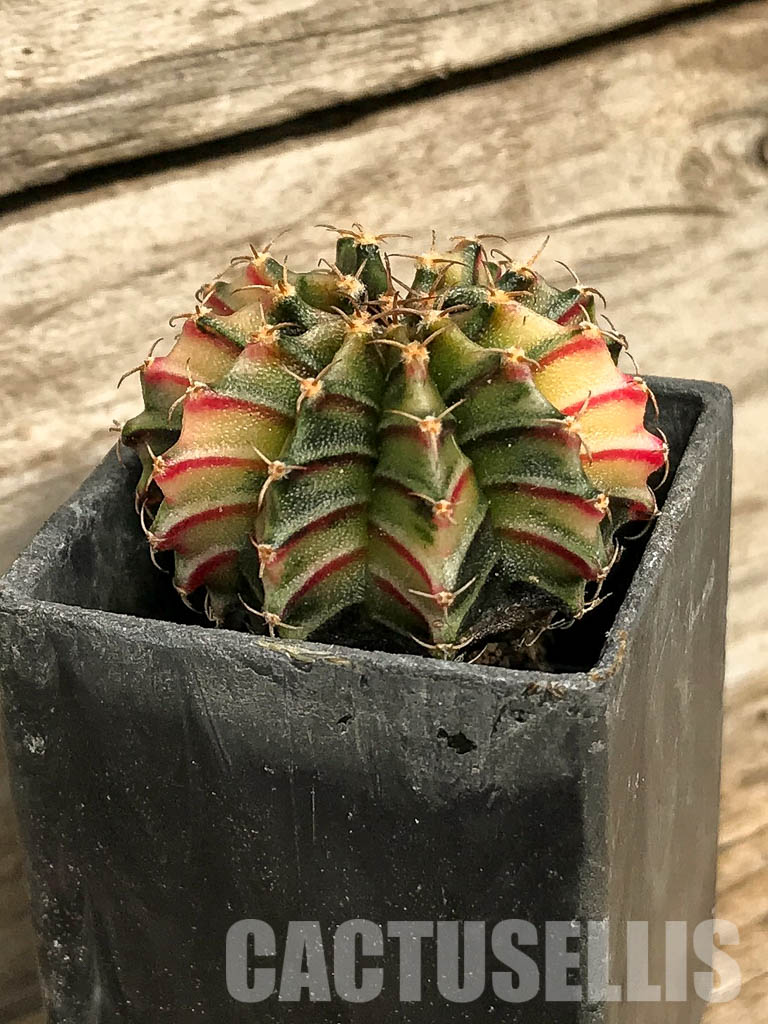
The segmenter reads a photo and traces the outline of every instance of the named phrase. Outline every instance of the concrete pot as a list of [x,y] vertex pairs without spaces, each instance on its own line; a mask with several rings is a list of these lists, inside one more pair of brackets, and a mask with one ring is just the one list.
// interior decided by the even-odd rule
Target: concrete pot
[[[480,922],[522,919],[538,928],[539,946],[525,950],[542,966],[558,954],[544,945],[545,921],[609,921],[612,983],[626,983],[626,921],[650,923],[649,981],[664,983],[664,922],[700,923],[713,916],[731,467],[730,399],[723,387],[690,381],[654,380],[674,469],[660,518],[645,540],[635,544],[613,583],[614,599],[563,636],[561,672],[513,671],[308,643],[292,644],[206,628],[181,615],[166,581],[151,566],[132,506],[132,477],[111,455],[44,527],[4,580],[0,594],[1,666],[9,757],[27,852],[43,982],[52,1023],[320,1021],[498,1021],[694,1024],[704,1005],[691,986],[681,1002],[610,1002],[586,991],[581,1001],[509,1003],[496,996],[489,978],[480,998],[458,1004],[436,989],[434,942],[423,942],[423,999],[401,1002],[398,947],[385,942],[383,992],[369,1003],[345,1002],[330,985],[330,1001],[243,1003],[228,992],[225,951],[228,929],[240,919],[259,919],[274,928],[278,952],[277,975],[288,921],[319,921],[328,949],[338,924],[361,917],[384,927],[389,920]],[[505,969],[488,951],[493,970]]]

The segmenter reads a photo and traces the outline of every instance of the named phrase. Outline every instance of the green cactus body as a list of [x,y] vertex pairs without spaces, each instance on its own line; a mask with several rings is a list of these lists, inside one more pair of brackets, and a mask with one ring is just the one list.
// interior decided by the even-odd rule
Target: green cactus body
[[588,586],[599,587],[615,555],[614,531],[625,521],[652,517],[656,503],[647,478],[666,463],[666,443],[643,426],[649,391],[641,379],[618,370],[615,334],[595,327],[593,294],[578,287],[559,291],[527,266],[488,263],[480,241],[461,239],[452,251],[419,256],[413,284],[404,296],[398,295],[379,239],[356,230],[340,233],[334,263],[305,274],[295,274],[262,251],[201,291],[205,305],[188,318],[169,355],[149,358],[140,370],[146,409],[124,427],[124,441],[138,449],[144,467],[137,493],[152,550],[175,553],[175,585],[184,597],[204,590],[208,615],[221,621],[239,597],[270,630],[291,639],[311,636],[342,613],[356,608],[381,628],[409,637],[441,656],[454,656],[471,640],[490,603],[518,604],[524,591],[565,617],[583,614]]

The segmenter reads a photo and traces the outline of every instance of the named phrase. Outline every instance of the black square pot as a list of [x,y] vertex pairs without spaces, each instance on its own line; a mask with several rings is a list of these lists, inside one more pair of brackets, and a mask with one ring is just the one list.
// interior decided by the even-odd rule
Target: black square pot
[[[688,381],[655,380],[663,427],[670,439],[673,473],[658,521],[624,561],[610,602],[564,635],[562,672],[523,672],[307,643],[293,644],[208,628],[180,618],[163,579],[152,569],[133,509],[131,476],[111,456],[53,517],[11,569],[0,590],[0,639],[7,738],[19,818],[26,843],[44,989],[51,1021],[72,1024],[111,1022],[358,1021],[496,1021],[693,1024],[704,1006],[690,984],[683,1002],[609,1002],[585,992],[580,1001],[507,1003],[487,984],[479,999],[450,1002],[436,988],[434,943],[425,939],[421,1000],[400,1001],[398,945],[386,939],[382,994],[366,1004],[344,1001],[330,984],[330,1001],[241,1003],[228,992],[225,957],[226,932],[238,919],[260,919],[274,928],[279,953],[289,921],[318,921],[328,950],[336,926],[347,920],[394,921],[482,921],[525,920],[538,928],[539,944],[525,951],[545,967],[545,921],[609,921],[612,983],[626,982],[626,921],[650,922],[649,981],[664,983],[664,922],[701,922],[713,916],[731,465],[730,399],[724,387]],[[503,969],[489,950],[488,968]]]

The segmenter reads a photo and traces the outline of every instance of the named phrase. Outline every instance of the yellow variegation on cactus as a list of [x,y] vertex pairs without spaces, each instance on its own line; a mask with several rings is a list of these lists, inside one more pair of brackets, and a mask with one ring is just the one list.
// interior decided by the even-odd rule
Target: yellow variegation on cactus
[[514,620],[517,638],[538,623],[582,615],[608,573],[616,554],[615,531],[629,520],[649,519],[657,508],[648,478],[667,464],[666,441],[643,426],[649,391],[641,377],[618,369],[623,336],[596,323],[595,291],[576,284],[562,291],[547,284],[529,263],[521,264],[475,239],[460,238],[452,249],[417,256],[414,283],[398,288],[379,236],[368,235],[357,225],[339,233],[334,262],[304,274],[291,272],[265,249],[234,261],[231,270],[198,293],[199,302],[167,356],[150,355],[140,369],[145,409],[123,428],[123,442],[137,450],[143,466],[136,497],[152,552],[174,551],[176,588],[187,602],[201,592],[208,617],[221,622],[239,601],[253,612],[252,623],[288,638],[308,638],[351,609],[440,656],[455,657],[476,638],[508,633]]

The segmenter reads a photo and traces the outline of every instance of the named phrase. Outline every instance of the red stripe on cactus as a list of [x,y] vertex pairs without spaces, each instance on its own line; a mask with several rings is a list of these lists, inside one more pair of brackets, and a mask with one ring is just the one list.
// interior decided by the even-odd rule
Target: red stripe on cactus
[[426,622],[426,616],[411,602],[388,580],[372,573],[371,578],[374,584],[382,591],[390,596],[413,615]]
[[548,538],[532,532],[505,527],[501,527],[499,531],[503,536],[509,539],[535,547],[554,555],[574,568],[583,579],[594,580],[597,576],[598,569],[590,565],[584,560],[564,546]]
[[246,270],[246,277],[249,284],[258,285],[265,285],[269,286],[274,283],[269,277],[259,272],[258,269],[254,263],[248,263]]
[[251,413],[261,419],[268,419],[283,424],[289,425],[293,422],[291,418],[267,405],[208,391],[192,392],[186,400],[185,413],[194,405],[195,411],[204,412],[231,411],[238,410]]
[[440,588],[435,586],[425,567],[404,545],[391,535],[378,526],[374,526],[373,528],[379,538],[418,573],[424,581],[430,592],[436,593]]
[[473,471],[471,466],[467,466],[461,474],[454,487],[449,497],[450,502],[455,503],[458,501],[466,486],[473,475]]
[[225,337],[215,332],[204,330],[197,325],[193,320],[189,319],[185,323],[181,333],[188,337],[198,339],[207,346],[212,346],[230,354],[235,358],[238,356],[241,350],[238,345]]
[[382,435],[397,435],[409,437],[427,449],[440,442],[443,438],[453,432],[453,424],[443,420],[441,434],[432,434],[422,430],[417,423],[396,424],[392,423],[380,430]]
[[221,300],[219,296],[214,293],[212,293],[206,296],[205,306],[219,316],[226,316],[231,315],[234,311],[231,307]]
[[554,437],[561,443],[568,447],[581,449],[581,442],[575,431],[567,430],[567,425],[564,420],[562,426],[556,424],[548,425],[538,425],[513,429],[510,433],[520,434],[526,439],[540,439],[549,440]]
[[231,456],[206,456],[187,458],[172,462],[163,462],[160,467],[154,471],[154,478],[158,485],[173,479],[191,470],[203,470],[211,468],[226,468],[261,469],[264,465],[263,460],[256,458],[242,458]]
[[166,357],[158,357],[160,358],[150,360],[145,367],[143,373],[143,378],[145,383],[173,383],[185,390],[189,384],[189,377],[184,373],[175,372],[166,368]]
[[526,494],[532,497],[552,500],[578,508],[584,514],[592,517],[599,521],[603,519],[605,513],[599,510],[594,503],[580,496],[553,488],[520,483],[500,484],[494,486],[494,490],[513,490],[517,492]]
[[617,461],[628,462],[643,462],[657,469],[662,467],[666,461],[661,440],[650,434],[644,432],[647,437],[651,438],[658,443],[658,447],[648,448],[620,448],[599,450],[592,453],[591,458],[585,454],[581,457],[587,462]]
[[205,523],[223,520],[235,515],[252,512],[255,516],[258,506],[257,501],[225,505],[221,505],[195,513],[190,514],[171,527],[167,532],[156,536],[158,550],[166,550],[170,548],[174,548],[183,553],[184,549],[181,540],[186,532],[194,527]]
[[366,548],[359,548],[332,559],[319,569],[302,584],[286,603],[284,614],[288,614],[290,610],[297,602],[314,588],[335,573],[358,561],[364,560],[366,553]]
[[197,566],[185,582],[184,590],[188,593],[192,593],[204,584],[208,578],[221,568],[231,566],[237,562],[240,553],[236,548],[230,550],[219,552]]
[[[473,475],[472,467],[468,466],[461,474],[452,491],[448,496],[448,500],[454,503],[459,500],[467,484]],[[413,492],[411,488],[393,477],[381,473],[376,476],[378,480],[394,490],[396,490],[405,495],[412,496]]]
[[393,422],[381,428],[381,435],[391,435],[416,438],[421,432],[415,423],[401,422]]
[[541,357],[538,361],[541,366],[550,365],[565,357],[569,357],[581,352],[598,351],[602,353],[605,349],[605,343],[599,332],[580,334],[556,349]]
[[329,513],[307,524],[295,533],[278,549],[272,555],[265,571],[271,575],[271,569],[288,555],[293,548],[302,540],[313,533],[322,530],[343,519],[362,510],[366,507],[366,503],[360,503],[346,506]]
[[572,321],[584,317],[583,302],[578,298],[570,308],[569,308],[557,318],[556,322],[561,325],[567,325]]
[[[608,404],[626,401],[645,407],[647,399],[645,391],[636,385],[631,377],[624,375],[625,384],[619,387],[590,396],[586,407],[587,411]],[[578,413],[584,404],[581,400],[559,410],[565,415],[572,415]]]

